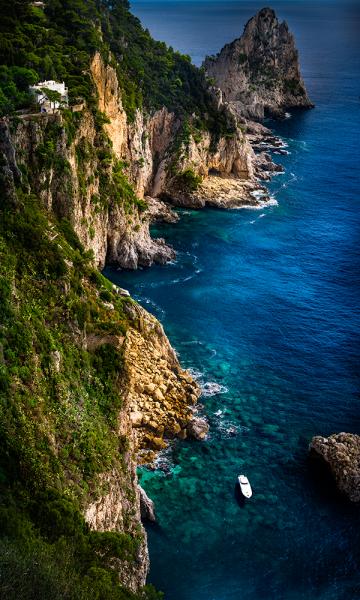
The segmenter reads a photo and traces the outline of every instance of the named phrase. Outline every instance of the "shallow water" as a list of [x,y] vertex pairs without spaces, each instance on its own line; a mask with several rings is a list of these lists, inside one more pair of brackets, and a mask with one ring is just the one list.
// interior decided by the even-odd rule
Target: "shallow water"
[[[160,318],[185,367],[191,368],[202,384],[207,384],[201,403],[212,428],[207,442],[178,442],[160,459],[163,470],[139,472],[142,484],[156,503],[158,524],[148,529],[151,564],[150,581],[165,591],[168,600],[280,599],[333,600],[360,598],[360,544],[359,511],[334,494],[326,481],[319,481],[307,463],[307,447],[312,435],[343,431],[360,432],[359,387],[359,285],[360,281],[358,136],[359,126],[359,50],[356,35],[360,12],[350,4],[280,3],[279,15],[286,17],[296,34],[309,92],[318,107],[314,111],[301,112],[274,126],[288,144],[289,155],[275,158],[286,167],[286,173],[275,178],[269,188],[279,204],[260,210],[182,211],[180,223],[163,227],[153,233],[166,237],[178,252],[177,263],[132,273],[106,269],[107,276],[131,292],[147,309]],[[134,3],[134,10],[155,35],[196,58],[217,51],[220,45],[238,35],[245,20],[261,6],[253,4],[189,3]],[[242,505],[234,485],[239,472],[248,474],[255,493],[252,500]],[[166,22],[159,19],[163,14],[173,15]],[[206,29],[201,23],[206,10]]]

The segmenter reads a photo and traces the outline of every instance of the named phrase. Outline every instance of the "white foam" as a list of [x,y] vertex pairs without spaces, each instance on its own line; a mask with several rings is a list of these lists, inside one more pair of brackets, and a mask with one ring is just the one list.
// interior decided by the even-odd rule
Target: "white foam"
[[162,471],[166,474],[169,475],[175,467],[175,466],[172,460],[172,452],[171,445],[165,449],[160,451],[157,455],[153,463],[155,468],[156,469]]
[[158,316],[162,319],[166,316],[166,313],[164,309],[163,309],[151,299],[147,297],[140,296],[136,294],[137,295],[134,295],[135,299],[141,304],[145,304],[151,307]]
[[242,432],[250,431],[249,430],[249,428],[235,424],[230,421],[220,420],[217,426],[218,431],[222,434],[223,437],[228,438],[234,437],[238,435]]
[[215,382],[206,382],[204,383],[200,383],[202,392],[202,396],[207,397],[211,397],[219,394],[223,394],[228,392],[228,388],[227,387],[222,385]]
[[267,201],[260,202],[256,205],[245,205],[241,207],[238,207],[238,209],[259,210],[261,210],[270,206],[276,206],[279,204],[274,196],[270,196]]
[[250,192],[250,195],[256,199],[259,199],[267,196],[267,191],[263,189],[259,188],[260,189],[256,189]]
[[[188,372],[195,381],[199,381],[204,375],[202,372],[194,368],[191,368],[187,369]],[[195,341],[194,343],[196,343]]]

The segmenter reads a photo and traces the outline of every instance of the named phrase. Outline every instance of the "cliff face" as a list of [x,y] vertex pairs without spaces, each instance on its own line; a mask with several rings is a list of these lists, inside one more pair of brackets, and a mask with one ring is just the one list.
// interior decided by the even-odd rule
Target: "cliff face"
[[[98,95],[98,105],[102,121],[99,125],[93,113],[85,108],[77,112],[51,115],[25,115],[16,123],[3,118],[0,124],[1,145],[16,169],[22,168],[18,175],[25,174],[29,188],[37,194],[47,209],[58,217],[69,220],[84,246],[93,251],[95,263],[101,268],[108,262],[128,269],[170,261],[175,255],[162,239],[155,240],[150,237],[149,226],[154,218],[172,219],[164,204],[150,198],[165,196],[174,205],[202,206],[209,200],[216,204],[216,194],[210,195],[205,185],[198,194],[178,184],[179,176],[189,170],[205,181],[215,181],[219,192],[222,184],[221,177],[233,182],[254,183],[254,153],[242,130],[235,125],[231,136],[218,138],[215,143],[212,135],[205,131],[189,132],[185,140],[180,139],[182,122],[165,108],[150,115],[137,109],[133,122],[129,121],[122,104],[121,93],[115,69],[105,63],[97,53],[91,62],[91,71]],[[242,190],[238,188],[238,205],[244,202]]]
[[[253,184],[255,172],[254,162],[255,156],[243,129],[238,127],[236,117],[223,103],[221,98],[214,96],[214,102],[220,114],[225,112],[232,132],[228,137],[221,136],[215,140],[213,135],[207,131],[195,130],[190,125],[184,136],[183,124],[175,115],[164,108],[150,115],[137,110],[134,122],[129,123],[122,105],[121,94],[115,71],[110,65],[105,66],[99,54],[94,57],[91,70],[98,92],[99,106],[110,122],[104,126],[113,146],[116,156],[128,164],[127,173],[139,196],[164,197],[174,206],[188,206],[200,208],[208,203],[226,207],[226,203],[216,202],[216,195],[209,193],[207,186],[202,186],[197,195],[185,186],[179,185],[179,176],[189,170],[202,180],[216,182],[219,193],[223,182],[219,178]],[[237,206],[244,202],[243,188],[235,184],[237,193]],[[213,180],[216,173],[217,179]]]
[[[154,459],[154,452],[166,447],[167,443],[164,438],[168,439],[177,436],[184,438],[187,434],[187,428],[193,417],[192,405],[196,403],[200,390],[189,374],[183,371],[161,325],[156,319],[135,303],[129,303],[126,308],[130,326],[127,330],[125,336],[112,338],[111,343],[122,347],[124,366],[120,392],[124,402],[117,418],[119,439],[127,439],[127,448],[124,458],[125,469],[113,469],[98,476],[98,485],[105,491],[85,507],[85,518],[90,527],[97,531],[117,531],[126,532],[139,537],[139,544],[134,561],[119,561],[117,567],[121,582],[127,587],[135,591],[145,585],[149,562],[145,531],[141,525],[140,502],[140,492],[137,482],[136,467],[139,461],[148,461]],[[105,336],[89,336],[84,343],[94,352],[110,340]]]
[[[173,251],[161,240],[153,240],[149,233],[150,214],[146,210],[146,202],[139,206],[135,198],[130,197],[124,166],[120,163],[116,164],[118,181],[112,175],[111,168],[114,164],[111,157],[111,147],[105,147],[90,111],[84,110],[71,117],[76,119],[76,131],[71,137],[68,130],[68,123],[63,115],[42,115],[22,119],[17,125],[10,128],[6,119],[2,119],[1,128],[2,146],[8,148],[13,153],[15,162],[26,169],[30,187],[40,198],[46,208],[60,218],[65,218],[70,221],[84,246],[93,251],[95,262],[99,267],[103,267],[106,261],[127,268],[150,265],[154,262],[164,263],[174,257]],[[127,206],[122,202],[116,200],[117,187],[124,188],[129,197]]]
[[293,35],[290,31],[286,22],[279,22],[273,10],[269,8],[264,8],[246,24],[243,35],[226,46],[214,57],[207,57],[204,66],[208,76],[213,79],[222,92],[224,101],[231,103],[238,114],[247,117],[261,119],[266,115],[276,116],[282,116],[287,108],[297,107],[308,108],[313,106],[307,94],[303,80],[301,76],[297,51]]

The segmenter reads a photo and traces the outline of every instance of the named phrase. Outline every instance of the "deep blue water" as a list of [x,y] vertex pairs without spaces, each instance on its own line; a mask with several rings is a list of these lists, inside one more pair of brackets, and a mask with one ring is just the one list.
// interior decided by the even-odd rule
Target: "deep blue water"
[[[166,457],[171,472],[141,470],[140,480],[157,505],[158,525],[148,528],[151,563],[150,581],[165,591],[167,600],[351,600],[360,597],[360,511],[340,498],[311,470],[307,460],[307,447],[312,436],[345,430],[360,433],[359,376],[360,276],[359,147],[359,9],[346,3],[275,3],[280,16],[287,18],[299,45],[306,83],[317,109],[299,113],[273,127],[289,144],[290,155],[281,158],[287,173],[275,178],[270,187],[279,204],[262,210],[235,210],[227,212],[212,210],[182,212],[180,223],[157,230],[179,251],[176,264],[130,273],[107,270],[110,279],[131,290],[137,299],[161,320],[185,367],[195,370],[202,382],[218,382],[222,393],[201,399],[212,428],[207,442],[177,442]],[[190,54],[197,62],[241,33],[244,22],[262,6],[254,3],[135,3],[133,9],[155,36]],[[235,492],[236,475],[245,471],[253,484],[254,499],[241,506]]]

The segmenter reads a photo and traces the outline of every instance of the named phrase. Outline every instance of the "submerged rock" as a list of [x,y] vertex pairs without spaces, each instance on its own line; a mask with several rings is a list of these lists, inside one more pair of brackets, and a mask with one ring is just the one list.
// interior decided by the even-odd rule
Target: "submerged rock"
[[339,490],[345,494],[352,502],[360,502],[360,435],[341,432],[343,433],[333,434],[327,438],[319,436],[314,437],[309,445],[310,455],[321,458],[323,463],[327,465],[333,476]]
[[154,522],[156,521],[154,503],[148,496],[143,488],[139,485],[138,487],[140,496],[140,506],[141,516],[142,520]]

